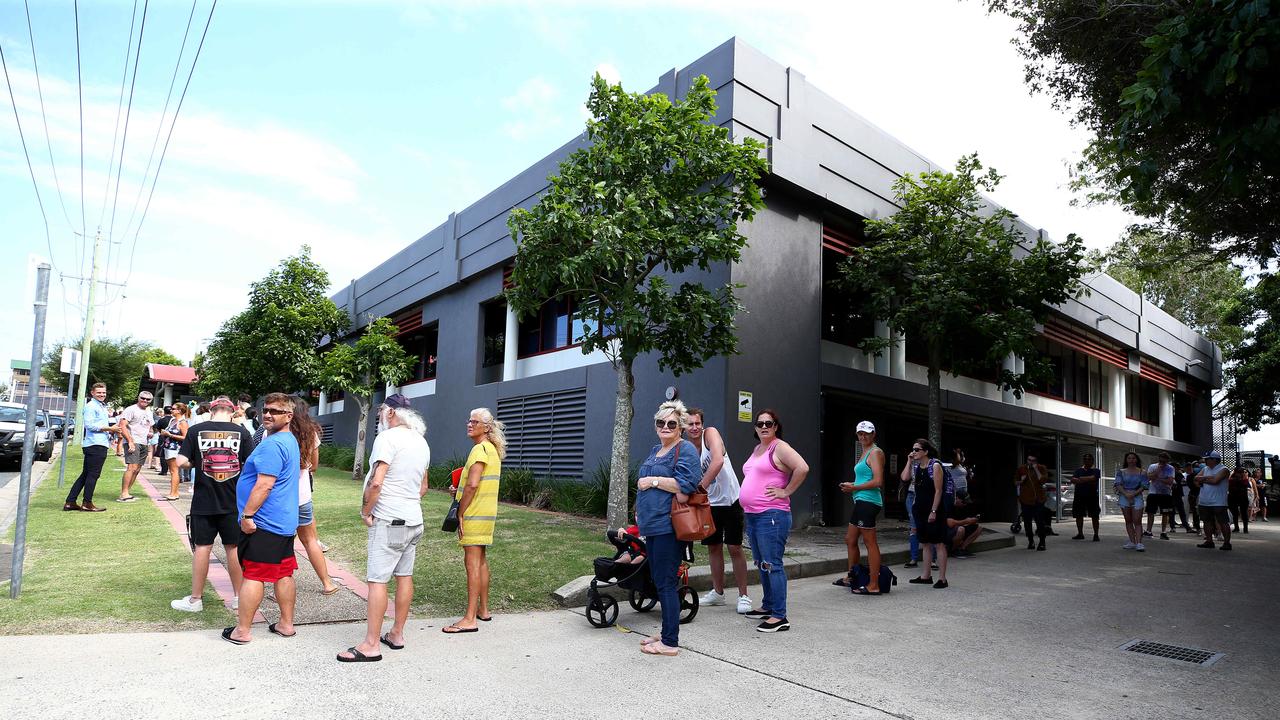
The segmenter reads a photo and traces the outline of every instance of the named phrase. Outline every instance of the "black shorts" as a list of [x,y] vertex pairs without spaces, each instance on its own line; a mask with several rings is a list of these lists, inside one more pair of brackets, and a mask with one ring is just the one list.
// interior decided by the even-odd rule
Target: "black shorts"
[[715,531],[709,536],[700,542],[705,546],[721,545],[725,544],[737,546],[742,546],[744,531],[744,512],[739,501],[735,501],[731,506],[711,506],[713,521],[715,525]]
[[238,545],[240,562],[251,561],[264,564],[278,564],[294,557],[294,535],[282,536],[259,528],[250,534],[243,534]]
[[875,504],[864,500],[855,500],[849,522],[849,524],[862,529],[875,529],[877,517],[881,510],[881,506]]
[[1147,510],[1148,514],[1154,514],[1174,511],[1174,504],[1172,495],[1156,494],[1148,494],[1147,499]]
[[1072,517],[1077,519],[1090,518],[1098,518],[1100,515],[1100,507],[1097,493],[1093,493],[1088,495],[1079,495],[1073,500]]
[[237,513],[224,513],[222,514],[208,515],[194,514],[190,516],[190,522],[191,542],[197,546],[208,546],[214,544],[215,538],[220,537],[223,545],[239,545],[242,535],[237,519]]
[[1216,531],[1229,530],[1231,526],[1230,518],[1227,507],[1221,506],[1199,506],[1199,516],[1207,533],[1211,535]]

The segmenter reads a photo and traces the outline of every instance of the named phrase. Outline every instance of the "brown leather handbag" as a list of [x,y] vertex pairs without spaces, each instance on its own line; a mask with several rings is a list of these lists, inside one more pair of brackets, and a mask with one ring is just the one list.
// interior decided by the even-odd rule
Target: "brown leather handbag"
[[699,490],[688,496],[689,500],[685,503],[679,502],[678,498],[673,498],[672,503],[671,520],[677,539],[681,541],[701,541],[715,532],[716,528],[714,523],[707,493]]

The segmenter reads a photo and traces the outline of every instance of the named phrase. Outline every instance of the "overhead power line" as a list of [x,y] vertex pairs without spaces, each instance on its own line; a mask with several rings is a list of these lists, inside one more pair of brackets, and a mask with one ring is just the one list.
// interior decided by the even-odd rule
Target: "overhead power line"
[[0,66],[3,70],[21,143],[38,203],[45,230],[46,241],[51,261],[56,271],[57,267],[54,259],[49,224],[28,150],[18,111],[10,77],[7,68],[7,63],[4,58],[3,47],[0,45]]
[[109,166],[102,200],[98,225],[101,226],[104,220],[107,206],[107,199],[110,192],[111,184],[110,179],[114,166],[119,133],[120,118],[123,110],[125,85],[128,77],[129,62],[132,56],[133,42],[133,35],[137,17],[136,8],[137,0],[134,0],[131,16],[131,24],[126,45],[126,57],[123,64],[116,118],[112,136],[113,142],[109,158]]
[[[87,235],[87,226],[85,219],[84,170],[84,142],[83,119],[83,88],[81,66],[81,57],[80,36],[78,14],[78,0],[73,0],[75,23],[76,44],[77,88],[79,108],[80,160],[80,194],[81,216],[81,241],[83,250]],[[87,257],[87,252],[81,252],[80,276],[84,276],[84,261]]]
[[134,232],[131,245],[127,272],[123,284],[126,285],[131,277],[138,238],[144,224],[158,181],[173,133],[198,63],[218,1],[214,0],[212,4],[198,45],[190,68],[162,149],[155,174],[152,179],[152,184],[137,227]]
[[66,208],[52,151],[51,138],[48,128],[47,115],[44,102],[38,62],[38,58],[32,25],[28,0],[24,0],[24,5],[29,35],[29,39],[32,51],[33,65],[41,111],[42,122],[45,133],[50,164],[60,205],[65,219],[68,225],[75,229]]

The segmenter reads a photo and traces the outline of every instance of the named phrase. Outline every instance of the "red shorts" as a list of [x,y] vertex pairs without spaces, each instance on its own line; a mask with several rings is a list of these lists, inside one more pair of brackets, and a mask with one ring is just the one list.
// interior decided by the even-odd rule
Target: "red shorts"
[[250,560],[241,560],[244,579],[268,583],[274,583],[283,578],[291,576],[298,567],[295,556],[288,556],[279,563],[267,563]]

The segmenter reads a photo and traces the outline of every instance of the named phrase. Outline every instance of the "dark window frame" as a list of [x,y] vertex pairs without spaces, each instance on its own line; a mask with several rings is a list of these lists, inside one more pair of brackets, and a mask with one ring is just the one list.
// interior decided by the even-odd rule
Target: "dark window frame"
[[[439,330],[439,321],[433,321],[413,330],[403,334],[397,339],[405,350],[416,359],[413,374],[410,379],[404,382],[402,386],[436,379],[438,370]],[[411,344],[418,340],[426,343],[419,349]],[[434,336],[434,342],[428,342],[430,336]]]

